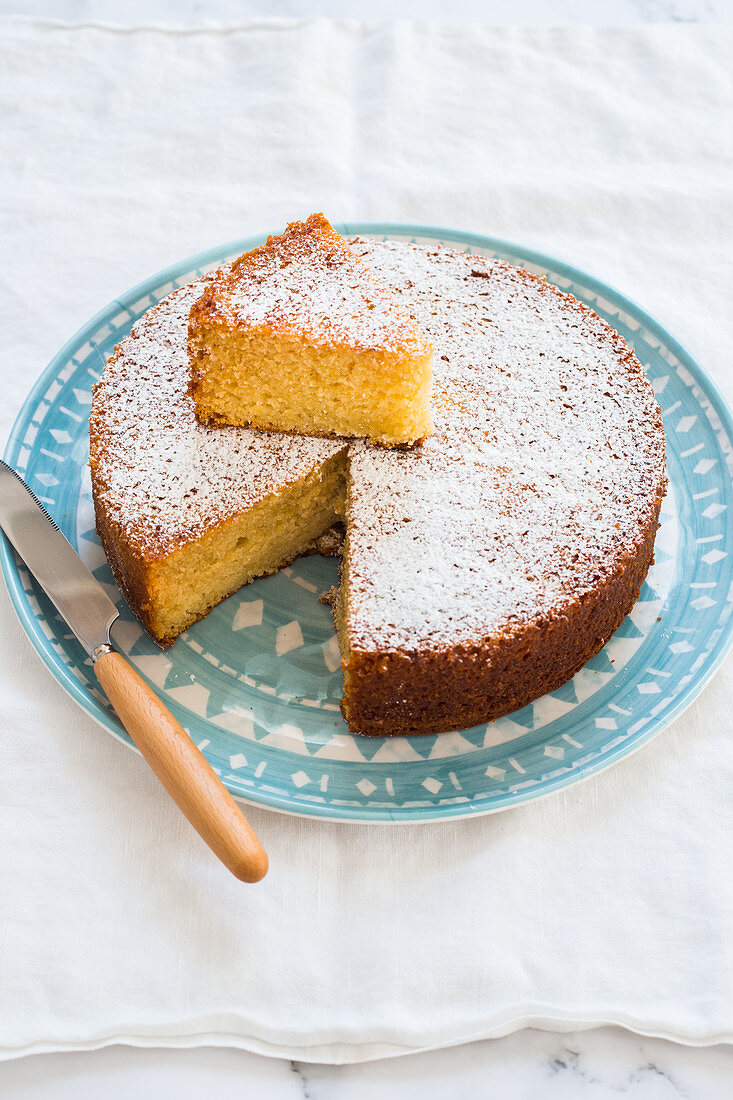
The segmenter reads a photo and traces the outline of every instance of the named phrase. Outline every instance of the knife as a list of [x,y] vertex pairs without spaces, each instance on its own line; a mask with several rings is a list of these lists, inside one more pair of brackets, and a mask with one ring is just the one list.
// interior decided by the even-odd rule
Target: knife
[[119,615],[116,607],[19,474],[0,459],[0,527],[91,658],[97,678],[127,732],[166,790],[214,853],[238,879],[248,882],[260,881],[268,870],[268,857],[237,803],[185,731],[147,684],[110,642],[110,628]]

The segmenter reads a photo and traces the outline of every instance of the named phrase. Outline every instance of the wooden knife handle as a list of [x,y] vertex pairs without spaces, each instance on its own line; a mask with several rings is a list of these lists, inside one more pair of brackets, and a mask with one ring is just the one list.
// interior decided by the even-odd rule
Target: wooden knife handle
[[157,696],[119,652],[106,649],[93,664],[97,678],[128,733],[166,790],[212,851],[238,879],[251,883],[261,880],[268,870],[268,857],[240,808],[191,739]]

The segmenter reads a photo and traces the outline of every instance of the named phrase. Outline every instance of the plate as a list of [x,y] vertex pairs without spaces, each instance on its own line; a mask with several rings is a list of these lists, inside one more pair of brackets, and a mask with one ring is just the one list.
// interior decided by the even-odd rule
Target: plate
[[[447,245],[500,258],[540,274],[587,303],[632,343],[661,403],[667,436],[670,489],[663,506],[655,562],[632,612],[606,646],[567,685],[506,717],[459,732],[396,738],[365,738],[349,734],[338,710],[342,687],[338,650],[328,610],[316,597],[337,581],[334,560],[311,556],[240,590],[187,632],[164,654],[146,635],[117,590],[95,532],[87,465],[90,392],[114,346],[148,307],[195,275],[263,242],[265,237],[242,239],[176,264],[113,301],[62,348],[34,387],[13,428],[5,458],[20,472],[119,606],[121,617],[113,632],[116,644],[165,701],[236,797],[281,811],[339,820],[421,822],[499,811],[563,788],[602,770],[638,749],[677,717],[709,681],[730,645],[733,625],[728,599],[733,573],[726,531],[730,503],[733,420],[724,399],[699,365],[661,325],[612,288],[558,260],[498,239],[431,227],[362,223],[338,226],[342,233]],[[2,567],[15,609],[35,648],[55,677],[85,711],[127,744],[131,743],[96,684],[90,661],[8,544],[2,540]]]

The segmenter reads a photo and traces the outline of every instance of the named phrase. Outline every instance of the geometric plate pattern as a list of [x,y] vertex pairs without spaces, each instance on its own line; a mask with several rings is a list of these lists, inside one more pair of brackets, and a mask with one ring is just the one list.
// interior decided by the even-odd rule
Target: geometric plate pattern
[[[263,242],[264,237],[240,240],[176,264],[113,301],[62,348],[32,390],[13,428],[4,458],[19,471],[119,606],[121,617],[113,631],[115,643],[165,701],[236,797],[286,812],[341,820],[417,822],[499,811],[568,786],[622,759],[662,730],[703,690],[731,643],[733,419],[724,399],[704,371],[667,331],[628,299],[585,273],[539,253],[495,239],[451,230],[390,224],[351,224],[338,227],[342,233],[444,244],[500,258],[539,273],[587,303],[626,338],[645,367],[661,405],[667,437],[670,489],[665,499],[654,564],[635,607],[605,648],[568,684],[507,717],[460,732],[402,738],[363,738],[350,735],[338,711],[342,682],[330,612],[316,597],[336,581],[334,560],[310,556],[239,591],[162,652],[141,629],[115,585],[94,529],[87,464],[90,392],[114,346],[152,304],[199,273]],[[131,744],[96,683],[89,659],[4,539],[0,538],[0,560],[14,607],[36,650],[59,682],[88,713],[124,742]]]

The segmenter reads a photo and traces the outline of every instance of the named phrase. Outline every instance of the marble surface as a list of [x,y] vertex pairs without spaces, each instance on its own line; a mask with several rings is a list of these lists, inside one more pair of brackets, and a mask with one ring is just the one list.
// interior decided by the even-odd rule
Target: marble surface
[[[526,1030],[503,1039],[358,1066],[329,1066],[288,1062],[225,1049],[159,1050],[112,1047],[94,1052],[38,1056],[0,1064],[0,1095],[6,1100],[83,1100],[176,1095],[180,1100],[216,1093],[219,1100],[252,1095],[268,1100],[367,1100],[397,1096],[404,1100],[415,1098],[497,1096],[505,1100],[532,1098],[609,1098],[621,1095],[643,1100],[683,1097],[693,1100],[722,1100],[733,1095],[733,1049],[729,1047],[689,1048],[608,1028],[564,1035]],[[260,15],[303,16],[316,15],[361,18],[445,18],[526,25],[537,24],[731,21],[733,13],[729,0],[510,0],[375,0],[126,0],[0,0],[0,14],[17,14],[74,20],[149,21],[239,20]]]
[[622,1096],[640,1100],[726,1100],[733,1094],[733,1051],[730,1047],[686,1048],[660,1040],[642,1038],[617,1029],[608,1028],[562,1035],[529,1030],[498,1040],[355,1066],[326,1066],[266,1058],[238,1051],[208,1048],[178,1051],[113,1047],[94,1052],[38,1056],[0,1065],[0,1095],[6,1100],[113,1100],[134,1095],[139,1098],[176,1096],[177,1100],[195,1100],[215,1093],[218,1100],[255,1096],[263,1100],[416,1100],[447,1097],[462,1098],[498,1097],[502,1100],[608,1100]]

